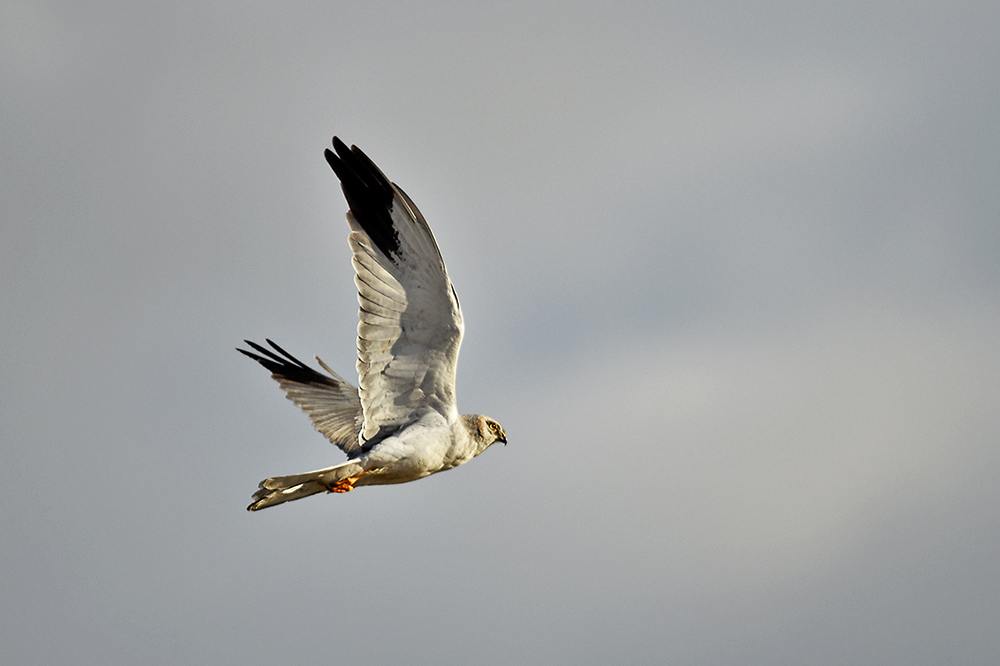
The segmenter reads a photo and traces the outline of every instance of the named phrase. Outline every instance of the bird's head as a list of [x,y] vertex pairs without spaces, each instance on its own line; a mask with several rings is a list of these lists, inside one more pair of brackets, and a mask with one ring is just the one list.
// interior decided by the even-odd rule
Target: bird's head
[[478,433],[482,441],[488,446],[497,441],[501,441],[505,446],[507,443],[506,435],[501,425],[496,421],[486,416],[480,415],[477,420],[477,425]]

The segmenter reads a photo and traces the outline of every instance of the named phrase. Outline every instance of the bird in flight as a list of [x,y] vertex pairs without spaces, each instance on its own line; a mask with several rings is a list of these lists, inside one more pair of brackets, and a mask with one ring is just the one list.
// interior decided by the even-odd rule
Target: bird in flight
[[358,486],[408,482],[464,464],[498,441],[507,444],[505,432],[498,422],[484,415],[458,415],[455,393],[456,365],[464,327],[458,299],[434,236],[424,218],[405,192],[389,180],[357,146],[348,147],[335,136],[332,150],[326,149],[325,158],[339,179],[349,207],[347,218],[360,308],[357,341],[359,387],[352,386],[316,357],[326,375],[308,366],[268,339],[268,347],[246,340],[253,351],[237,349],[267,369],[289,398],[308,415],[316,429],[347,454],[348,461],[321,470],[264,479],[247,510],[254,511],[323,492],[345,493]]

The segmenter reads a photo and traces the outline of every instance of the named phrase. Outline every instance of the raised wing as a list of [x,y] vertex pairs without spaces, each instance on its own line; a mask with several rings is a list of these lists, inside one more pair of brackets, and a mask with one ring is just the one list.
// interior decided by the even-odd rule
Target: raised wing
[[326,376],[307,366],[270,340],[266,341],[278,354],[248,340],[244,341],[259,354],[240,349],[237,350],[253,359],[269,370],[289,398],[307,414],[316,429],[351,457],[361,451],[358,438],[363,419],[358,389],[341,378],[317,357],[317,361],[331,376]]
[[412,420],[418,408],[431,407],[451,421],[457,418],[454,387],[457,359],[464,328],[458,300],[433,234],[416,206],[401,189],[389,181],[367,156],[355,146],[349,148],[335,136],[332,143],[336,152],[327,149],[324,155],[341,182],[350,209],[347,218],[352,231],[349,237],[359,294],[358,363],[361,405],[364,419],[359,443],[364,450]]

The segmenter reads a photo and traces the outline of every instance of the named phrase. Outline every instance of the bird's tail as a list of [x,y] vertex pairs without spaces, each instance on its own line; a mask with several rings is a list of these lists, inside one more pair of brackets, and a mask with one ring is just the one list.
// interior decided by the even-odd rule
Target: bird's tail
[[330,490],[334,484],[350,477],[360,475],[364,470],[356,460],[349,460],[337,466],[294,475],[273,477],[266,479],[259,484],[259,488],[253,495],[253,502],[247,507],[247,511],[255,511]]

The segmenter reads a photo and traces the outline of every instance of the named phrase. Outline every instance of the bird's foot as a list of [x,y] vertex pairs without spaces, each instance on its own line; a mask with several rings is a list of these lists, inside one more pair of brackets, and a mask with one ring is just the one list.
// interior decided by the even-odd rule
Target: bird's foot
[[328,491],[334,493],[344,493],[349,492],[354,489],[354,485],[363,473],[356,476],[348,477],[337,482],[328,487]]

